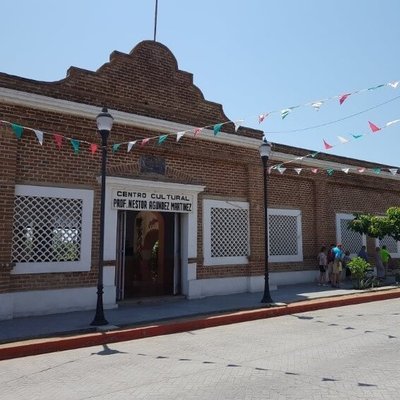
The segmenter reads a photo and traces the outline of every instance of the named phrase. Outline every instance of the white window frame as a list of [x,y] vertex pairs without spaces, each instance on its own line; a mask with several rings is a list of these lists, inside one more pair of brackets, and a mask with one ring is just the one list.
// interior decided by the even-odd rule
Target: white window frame
[[[354,219],[354,214],[342,213],[337,213],[336,216],[336,237],[337,243],[342,243],[341,231],[340,226],[340,221],[342,220],[346,220],[350,221]],[[360,234],[361,236],[361,246],[364,245],[366,246],[367,243],[365,234]],[[356,257],[358,253],[352,253],[351,252],[350,257]]]
[[301,210],[285,209],[278,209],[268,208],[267,213],[268,219],[267,217],[268,222],[271,215],[291,216],[295,216],[297,224],[297,242],[298,254],[294,255],[270,255],[270,234],[269,223],[268,226],[268,255],[269,261],[278,263],[283,262],[299,262],[303,261],[303,251],[302,228],[302,215]]
[[[204,265],[207,266],[226,265],[241,264],[248,264],[249,260],[248,261],[249,254],[245,256],[225,257],[211,257],[211,208],[218,208],[235,209],[239,208],[244,209],[249,211],[249,203],[245,202],[204,199],[203,204],[203,245]],[[247,230],[247,242],[248,252],[250,252],[250,214],[249,216]]]
[[16,263],[11,273],[16,274],[56,273],[63,272],[90,271],[91,265],[92,229],[93,203],[94,195],[93,190],[81,189],[75,189],[55,187],[34,186],[30,185],[16,185],[15,190],[15,196],[45,197],[49,197],[73,199],[78,199],[82,200],[82,223],[80,260],[76,261],[54,262],[30,262]]
[[[400,258],[400,243],[398,240],[397,242],[397,252],[395,253],[390,252],[389,254],[390,254],[392,258]],[[381,247],[381,242],[379,238],[375,238],[375,246],[378,247],[378,246]]]

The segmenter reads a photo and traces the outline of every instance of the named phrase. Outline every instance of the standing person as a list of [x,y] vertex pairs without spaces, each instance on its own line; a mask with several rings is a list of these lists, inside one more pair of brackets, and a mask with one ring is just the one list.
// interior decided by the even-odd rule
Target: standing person
[[343,280],[344,279],[351,276],[351,272],[347,265],[351,260],[350,254],[350,250],[346,250],[343,257],[342,264],[343,273],[342,271]]
[[385,279],[387,274],[388,269],[388,265],[389,261],[391,258],[390,254],[387,249],[387,245],[383,245],[380,251],[380,257],[382,261],[384,269],[384,274],[383,278]]
[[384,265],[382,261],[381,255],[381,251],[380,247],[376,247],[375,258],[376,277],[379,279],[384,279],[385,274],[385,270]]
[[329,283],[333,283],[332,282],[333,264],[335,256],[334,258],[333,248],[335,247],[335,244],[331,244],[330,247],[329,251],[328,249],[327,260],[327,280]]
[[343,255],[342,246],[340,243],[336,245],[332,250],[334,254],[334,259],[332,273],[332,287],[334,287],[338,288],[339,286],[340,279],[340,275],[342,271],[342,261]]
[[363,244],[358,254],[358,258],[359,257],[363,259],[367,262],[368,262],[368,255],[366,250],[366,246],[364,245]]
[[317,258],[320,273],[319,278],[319,283],[317,284],[321,285],[326,286],[326,275],[327,263],[326,246],[322,246],[318,255]]

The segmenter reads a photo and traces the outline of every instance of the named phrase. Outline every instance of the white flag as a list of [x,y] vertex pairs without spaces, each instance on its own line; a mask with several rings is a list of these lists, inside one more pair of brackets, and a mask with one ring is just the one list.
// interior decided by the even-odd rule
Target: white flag
[[38,130],[34,130],[35,133],[38,140],[41,145],[43,145],[43,132]]
[[127,152],[130,152],[132,148],[136,143],[138,141],[132,141],[128,143]]

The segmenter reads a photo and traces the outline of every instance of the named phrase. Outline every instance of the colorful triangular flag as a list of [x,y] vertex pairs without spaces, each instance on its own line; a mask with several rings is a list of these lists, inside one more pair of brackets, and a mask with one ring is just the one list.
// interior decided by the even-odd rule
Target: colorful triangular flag
[[118,151],[121,145],[122,144],[113,144],[112,148],[112,152],[115,153]]
[[235,128],[235,132],[237,132],[241,125],[242,122],[243,124],[244,120],[237,120],[239,121],[235,121],[234,124]]
[[381,172],[381,168],[374,168],[372,169],[375,174],[380,174]]
[[361,134],[352,134],[352,135],[354,139],[358,139],[362,137],[363,136],[365,135]]
[[349,140],[341,136],[337,136],[339,140],[342,144],[348,143],[349,141]]
[[347,98],[351,95],[351,93],[347,93],[348,94],[341,95],[339,98],[339,102],[341,106]]
[[195,128],[194,133],[194,137],[196,137],[200,134],[203,129],[204,128]]
[[310,157],[315,158],[319,153],[319,152],[315,152],[309,155],[312,156]]
[[389,171],[393,176],[397,174],[398,169],[396,168],[390,168]]
[[323,140],[326,151],[327,150],[331,149],[333,146],[328,143],[324,140]]
[[311,172],[315,174],[318,173],[318,168],[313,168],[312,167]]
[[167,139],[168,135],[166,133],[165,135],[161,135],[158,140],[158,144],[160,145],[161,144]]
[[361,173],[365,172],[366,168],[362,167],[361,167],[357,169],[359,173]]
[[388,127],[389,126],[397,123],[400,122],[400,119],[396,119],[396,120],[391,121],[385,124],[387,125],[384,126]]
[[136,141],[132,141],[128,142],[127,151],[128,152],[130,152],[132,148],[136,143],[138,141],[134,140]]
[[282,174],[286,171],[287,168],[283,167],[278,167],[277,169],[281,175]]
[[150,138],[144,138],[146,139],[142,139],[141,142],[140,146],[143,146],[149,142]]
[[12,129],[14,132],[18,140],[21,139],[23,133],[24,127],[17,124],[12,123],[11,125]]
[[334,172],[334,169],[327,169],[326,171],[329,176],[332,176]]
[[374,124],[372,122],[368,121],[371,131],[374,133],[380,130],[382,128],[380,128]]
[[213,131],[215,136],[218,135],[218,134],[221,130],[223,124],[221,123],[217,124],[213,126]]
[[341,170],[346,174],[348,174],[349,170],[349,168],[342,168]]
[[79,152],[80,145],[80,141],[75,139],[70,139],[70,142],[73,148],[75,154],[78,154]]
[[176,141],[178,142],[185,134],[187,132],[183,131],[181,132],[179,132],[175,135],[177,135]]
[[43,132],[39,130],[34,130],[36,136],[41,146],[42,144],[43,146]]
[[388,83],[389,87],[390,85],[391,87],[396,89],[400,82],[400,81],[396,81]]
[[61,149],[62,146],[63,136],[59,134],[54,134],[53,136],[56,144],[59,149]]
[[368,88],[367,90],[375,90],[384,86],[386,85],[383,84],[378,85],[373,87]]
[[268,113],[264,113],[266,114],[260,114],[258,117],[258,122],[261,123],[265,120],[264,119],[268,116]]
[[302,168],[294,168],[295,171],[299,176],[300,172],[301,174]]
[[90,150],[92,155],[96,153],[98,148],[98,144],[93,143],[91,144],[90,145]]
[[289,114],[291,111],[291,109],[283,109],[285,110],[281,110],[281,116],[282,120],[286,118]]
[[319,111],[321,106],[323,105],[323,102],[321,101],[317,101],[312,103],[311,102],[311,106],[317,111]]

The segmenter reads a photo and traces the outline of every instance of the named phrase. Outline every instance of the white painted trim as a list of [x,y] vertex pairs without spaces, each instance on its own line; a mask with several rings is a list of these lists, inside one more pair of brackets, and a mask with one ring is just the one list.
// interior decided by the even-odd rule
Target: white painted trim
[[93,190],[50,187],[27,185],[15,185],[15,195],[43,197],[51,197],[77,199],[82,199],[82,220],[81,243],[81,252],[79,261],[54,262],[32,262],[16,263],[15,267],[12,269],[11,274],[27,274],[64,272],[85,271],[89,271],[91,266],[92,225],[93,207],[93,201],[94,195]]
[[[56,99],[51,97],[4,88],[0,87],[0,97],[2,102],[34,108],[46,111],[54,112],[77,116],[92,119],[95,127],[95,119],[100,111],[100,107],[60,99]],[[109,109],[110,114],[114,116],[114,123],[118,123],[134,127],[155,131],[162,133],[176,133],[186,131],[193,131],[196,127],[130,113]],[[255,139],[221,132],[215,137],[213,130],[207,129],[203,129],[199,139],[229,144],[243,147],[258,148],[262,139]]]
[[[18,292],[0,294],[0,320],[37,315],[42,315],[63,313],[76,311],[93,310],[96,308],[97,292],[97,287],[82,287],[78,288],[47,290],[42,290]],[[110,288],[105,286],[103,301],[105,309],[109,309],[116,308],[115,297],[115,286]],[[7,303],[5,308],[3,303]]]
[[[249,253],[245,256],[225,257],[211,257],[211,208],[237,209],[238,208],[249,211],[249,203],[245,202],[204,199],[203,204],[203,243],[204,265],[209,266],[248,264],[248,259]],[[250,216],[248,213],[247,236],[247,252],[250,253],[250,222],[249,220]]]

